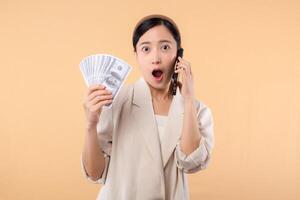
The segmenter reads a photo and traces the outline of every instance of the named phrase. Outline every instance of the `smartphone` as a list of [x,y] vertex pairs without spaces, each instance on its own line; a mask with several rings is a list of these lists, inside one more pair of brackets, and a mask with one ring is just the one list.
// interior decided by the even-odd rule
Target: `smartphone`
[[[172,76],[172,82],[173,80],[172,89],[172,94],[175,95],[176,95],[177,88],[178,84],[178,79],[177,81],[178,77],[178,73],[176,73],[174,72]],[[176,63],[179,62],[178,56],[179,57],[183,58],[181,57],[183,57],[183,53],[184,49],[183,48],[179,48],[181,49],[178,49],[177,54],[177,59]],[[175,69],[174,70],[175,72]]]

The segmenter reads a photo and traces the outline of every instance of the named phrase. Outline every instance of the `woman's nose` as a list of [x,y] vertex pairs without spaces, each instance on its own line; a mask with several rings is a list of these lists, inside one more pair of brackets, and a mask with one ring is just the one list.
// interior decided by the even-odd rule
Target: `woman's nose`
[[152,64],[160,64],[161,62],[161,60],[160,59],[156,59],[152,61]]
[[161,63],[161,59],[158,51],[153,51],[153,55],[152,64],[160,64]]

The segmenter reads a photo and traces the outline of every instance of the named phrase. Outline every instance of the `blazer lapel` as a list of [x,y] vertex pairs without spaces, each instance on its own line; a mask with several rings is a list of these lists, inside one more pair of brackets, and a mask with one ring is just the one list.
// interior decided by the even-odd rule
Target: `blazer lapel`
[[141,133],[143,136],[145,140],[146,145],[155,161],[155,163],[158,163],[162,165],[162,160],[159,140],[158,131],[155,119],[150,90],[147,84],[143,78],[142,78],[136,82],[134,86],[133,97],[133,110],[132,112],[134,117],[137,122],[137,126],[139,126]]
[[167,123],[166,126],[164,134],[166,134],[166,136],[167,140],[165,140],[161,141],[162,150],[163,166],[165,167],[177,144],[181,136],[182,131],[183,119],[184,110],[183,105],[183,101],[179,88],[177,88],[177,92],[175,96],[174,96],[169,110]]
[[163,167],[165,167],[176,146],[176,145],[180,138],[182,132],[183,116],[184,111],[183,104],[183,100],[178,87],[176,96],[174,96],[169,110],[167,123],[164,134],[166,135],[167,140],[160,141],[158,134],[158,131],[155,119],[152,101],[150,90],[147,84],[142,77],[139,81],[137,81],[134,87],[133,100],[133,114],[135,119],[139,123],[137,123],[145,140],[147,146],[152,155],[154,160],[162,164]]

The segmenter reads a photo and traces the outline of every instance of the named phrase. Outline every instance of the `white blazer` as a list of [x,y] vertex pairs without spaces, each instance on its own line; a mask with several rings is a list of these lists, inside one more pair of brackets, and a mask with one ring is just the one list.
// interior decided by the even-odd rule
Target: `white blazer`
[[197,101],[197,115],[198,123],[202,138],[197,149],[188,156],[182,152],[179,145],[182,131],[184,111],[182,97],[178,88],[178,90],[172,101],[164,134],[167,134],[167,140],[160,141],[153,108],[150,90],[143,77],[134,84],[129,86],[124,86],[115,100],[111,108],[103,109],[97,127],[98,137],[101,149],[105,154],[105,169],[101,177],[96,181],[92,181],[88,175],[81,160],[82,169],[85,176],[88,180],[94,183],[100,183],[103,185],[97,199],[107,200],[189,200],[188,185],[186,174],[196,172],[206,168],[210,160],[212,149],[214,145],[213,122],[212,115],[210,109],[200,101]]

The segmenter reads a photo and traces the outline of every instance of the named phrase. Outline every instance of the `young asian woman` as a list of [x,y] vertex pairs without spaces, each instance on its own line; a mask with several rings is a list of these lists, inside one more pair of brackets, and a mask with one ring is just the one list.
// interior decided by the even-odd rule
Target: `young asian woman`
[[[151,15],[145,17],[138,22],[134,30],[132,40],[134,52],[142,75],[140,79],[133,84],[123,87],[113,102],[112,107],[108,108],[103,106],[112,102],[112,94],[101,85],[91,86],[88,90],[84,104],[86,116],[86,126],[85,141],[82,156],[82,168],[87,179],[94,183],[101,183],[102,187],[97,198],[103,200],[146,200],[150,199],[163,200],[189,200],[189,194],[187,174],[197,172],[206,168],[211,159],[211,155],[214,144],[213,121],[211,109],[202,102],[195,98],[194,85],[194,75],[189,61],[178,56],[178,52],[181,48],[181,39],[179,29],[173,20],[163,15]],[[174,81],[172,77],[175,72],[182,78],[175,95],[172,92]]]

